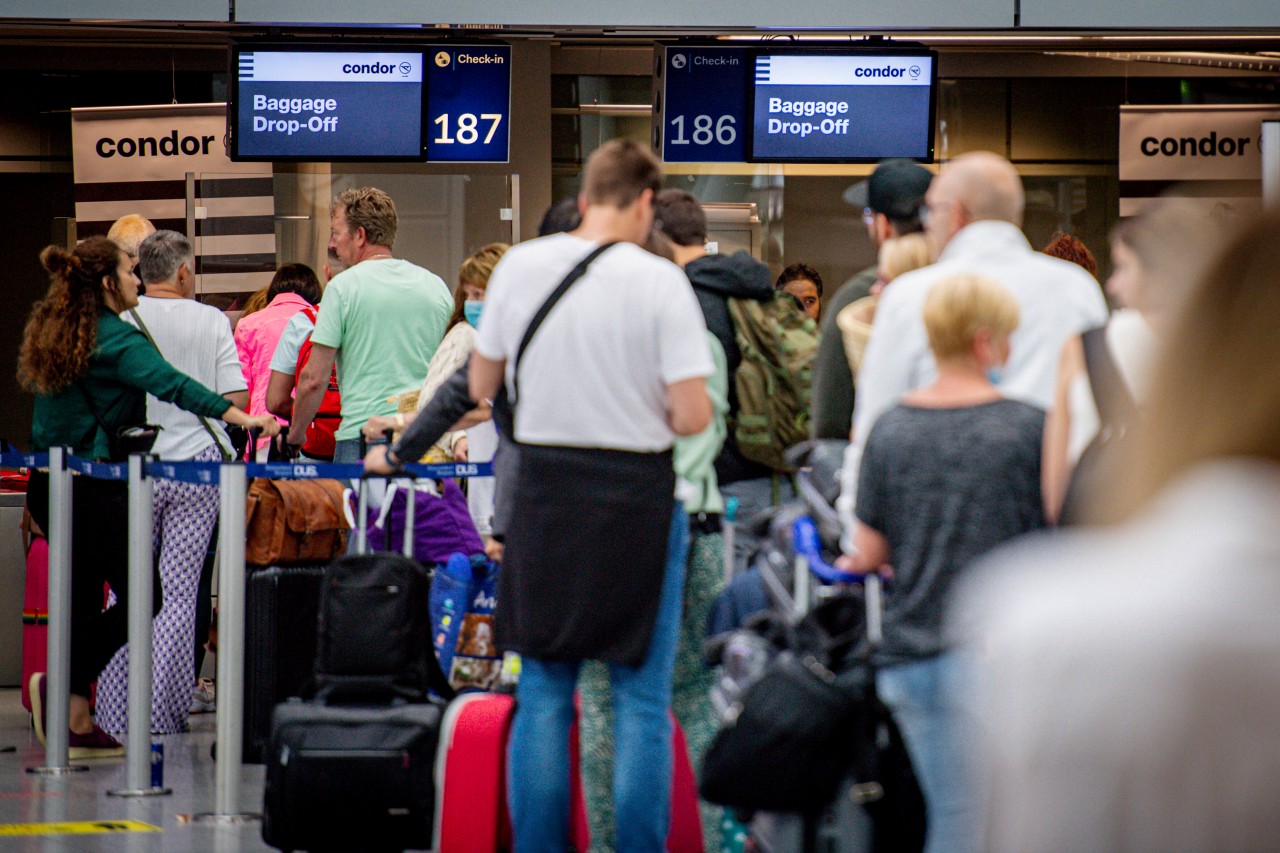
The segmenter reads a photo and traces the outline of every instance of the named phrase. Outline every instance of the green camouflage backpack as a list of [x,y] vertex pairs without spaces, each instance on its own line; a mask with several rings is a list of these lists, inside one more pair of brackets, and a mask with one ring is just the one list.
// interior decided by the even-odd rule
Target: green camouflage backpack
[[778,291],[773,299],[765,301],[731,298],[727,301],[742,359],[733,378],[739,408],[731,426],[740,452],[747,458],[780,471],[786,471],[785,450],[809,438],[810,398],[813,365],[818,347],[817,327],[788,293]]

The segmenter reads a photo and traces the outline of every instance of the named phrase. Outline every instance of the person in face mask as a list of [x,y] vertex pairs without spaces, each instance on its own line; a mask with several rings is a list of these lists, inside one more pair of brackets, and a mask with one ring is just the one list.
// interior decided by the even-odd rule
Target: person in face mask
[[[475,345],[476,331],[481,319],[488,280],[499,260],[510,246],[503,243],[490,243],[464,260],[460,268],[454,310],[448,322],[445,335],[431,360],[427,375],[418,393],[415,411],[370,418],[362,430],[368,439],[381,439],[386,429],[402,431],[430,401],[438,388],[466,362]],[[491,421],[443,435],[424,457],[426,462],[489,461],[497,447],[497,434]],[[469,502],[474,520],[481,535],[487,538],[491,530],[493,510],[492,478],[472,480],[469,489]]]
[[849,570],[892,574],[896,586],[886,602],[877,676],[878,692],[898,723],[924,794],[928,814],[926,852],[978,850],[970,831],[974,804],[963,771],[970,713],[957,686],[964,684],[962,660],[951,650],[943,629],[943,613],[972,560],[1008,540],[1045,525],[1039,482],[1044,410],[1006,397],[990,379],[1010,358],[1010,337],[1020,322],[1017,298],[997,280],[963,273],[937,281],[924,303],[923,322],[938,371],[935,382],[908,394],[875,422],[864,446],[857,487],[855,553],[839,560]]

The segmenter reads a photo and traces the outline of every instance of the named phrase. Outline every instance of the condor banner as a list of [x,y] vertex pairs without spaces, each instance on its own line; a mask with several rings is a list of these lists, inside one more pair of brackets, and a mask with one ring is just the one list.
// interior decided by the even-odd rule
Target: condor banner
[[226,108],[222,103],[73,109],[72,124],[77,232],[78,239],[105,234],[116,219],[131,212],[147,217],[159,228],[186,232],[186,174],[195,175],[195,235],[197,292],[202,295],[252,292],[269,283],[276,266],[273,183],[271,163],[233,163],[225,152]]
[[1149,200],[1165,192],[1199,199],[1215,215],[1238,216],[1260,208],[1262,191],[1261,122],[1280,119],[1280,106],[1121,106],[1119,168],[1121,217],[1135,215]]

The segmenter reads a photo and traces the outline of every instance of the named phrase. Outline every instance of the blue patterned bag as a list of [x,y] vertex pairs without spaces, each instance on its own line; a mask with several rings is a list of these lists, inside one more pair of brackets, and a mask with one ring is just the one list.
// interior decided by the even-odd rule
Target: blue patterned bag
[[433,643],[442,668],[456,690],[492,690],[497,686],[502,666],[502,653],[494,644],[493,623],[499,567],[481,554],[471,556],[455,553],[437,568],[432,582],[430,607],[433,630]]

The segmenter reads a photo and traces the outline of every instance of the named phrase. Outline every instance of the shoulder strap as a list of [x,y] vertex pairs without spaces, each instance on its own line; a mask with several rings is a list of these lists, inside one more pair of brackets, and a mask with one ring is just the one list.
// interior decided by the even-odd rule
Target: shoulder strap
[[1081,337],[1087,374],[1101,425],[1124,425],[1132,423],[1136,412],[1136,404],[1111,354],[1107,341],[1108,324],[1086,331]]
[[92,413],[102,433],[110,441],[112,433],[92,399],[85,389],[82,381],[77,380],[75,385]]
[[[196,415],[202,426],[217,446],[224,461],[232,461],[236,456],[232,451],[225,447],[210,423],[204,416]],[[163,356],[163,354],[140,316],[134,308],[129,309],[132,318],[154,348]]]
[[301,311],[312,323],[314,326],[317,316],[314,307],[305,307]]
[[550,312],[575,282],[585,274],[590,264],[601,254],[616,244],[616,241],[602,244],[591,251],[571,270],[547,298],[534,315],[521,340],[517,351],[512,380],[514,394],[514,398],[518,399],[518,381],[520,364],[530,343]]

